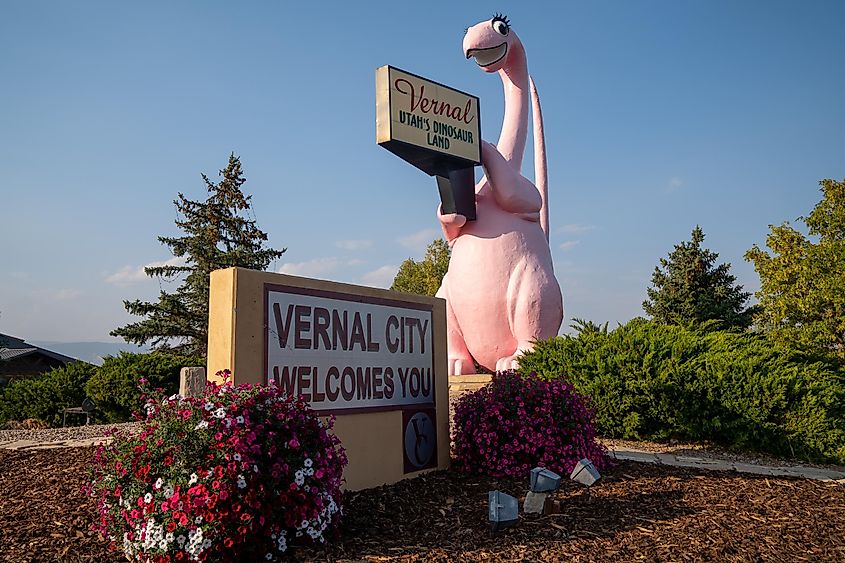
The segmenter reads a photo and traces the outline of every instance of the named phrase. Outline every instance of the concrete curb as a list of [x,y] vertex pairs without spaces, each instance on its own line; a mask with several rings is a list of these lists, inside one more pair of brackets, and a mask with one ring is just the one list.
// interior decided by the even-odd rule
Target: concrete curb
[[729,471],[777,477],[791,477],[833,482],[845,485],[845,471],[795,465],[779,467],[735,462],[728,460],[676,455],[669,453],[658,453],[620,448],[609,450],[610,455],[619,461],[631,461],[661,464],[670,466],[719,471]]

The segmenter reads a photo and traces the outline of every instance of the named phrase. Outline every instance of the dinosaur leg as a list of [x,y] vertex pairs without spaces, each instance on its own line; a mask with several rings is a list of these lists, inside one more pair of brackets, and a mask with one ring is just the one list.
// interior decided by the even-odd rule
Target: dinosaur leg
[[533,350],[535,341],[555,337],[560,326],[563,314],[563,304],[559,286],[541,269],[531,268],[523,261],[515,268],[508,287],[507,302],[510,326],[516,345],[513,353],[497,360],[496,367],[497,371],[517,369],[519,365],[518,358],[523,353]]
[[451,302],[448,296],[448,272],[444,277],[440,288],[436,294],[436,297],[444,298],[446,302],[447,340],[448,370],[448,375],[462,375],[475,373],[474,363],[471,355],[468,350],[457,319],[451,305]]

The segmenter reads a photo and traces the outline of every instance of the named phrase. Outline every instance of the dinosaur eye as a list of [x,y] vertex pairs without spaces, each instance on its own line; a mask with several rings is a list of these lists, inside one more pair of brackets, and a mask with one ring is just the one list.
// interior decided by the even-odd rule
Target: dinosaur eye
[[501,35],[506,36],[509,32],[509,23],[507,20],[507,18],[501,15],[497,14],[491,21],[491,25],[494,30]]

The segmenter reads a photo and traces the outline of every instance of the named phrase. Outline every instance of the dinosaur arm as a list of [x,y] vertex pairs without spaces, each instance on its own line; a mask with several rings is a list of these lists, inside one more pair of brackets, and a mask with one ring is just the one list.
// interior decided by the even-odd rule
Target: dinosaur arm
[[461,228],[465,225],[467,220],[465,216],[453,213],[451,214],[442,214],[442,206],[438,206],[437,212],[437,216],[441,224],[445,239],[449,244],[460,235]]
[[526,214],[539,212],[542,205],[542,200],[539,192],[535,186],[510,165],[495,146],[485,141],[482,141],[481,153],[482,161],[495,201],[499,207],[511,213]]

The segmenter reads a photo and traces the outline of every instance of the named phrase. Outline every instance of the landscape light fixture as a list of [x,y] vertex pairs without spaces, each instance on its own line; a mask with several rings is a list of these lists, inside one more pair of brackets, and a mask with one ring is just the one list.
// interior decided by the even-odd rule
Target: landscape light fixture
[[554,492],[560,488],[561,482],[561,476],[547,469],[540,467],[536,467],[530,471],[530,491],[537,493]]
[[493,533],[511,526],[517,522],[518,518],[518,500],[514,497],[496,490],[488,492],[488,517]]
[[588,487],[589,487],[601,478],[600,474],[591,461],[585,458],[579,461],[574,468],[569,478]]

